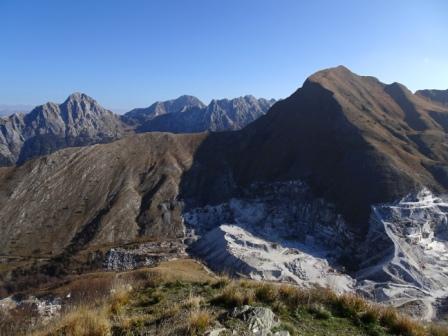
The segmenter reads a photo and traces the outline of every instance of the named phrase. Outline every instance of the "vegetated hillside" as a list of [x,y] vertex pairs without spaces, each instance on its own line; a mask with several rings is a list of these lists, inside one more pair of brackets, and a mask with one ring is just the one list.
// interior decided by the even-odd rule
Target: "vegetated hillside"
[[25,334],[34,336],[67,335],[161,335],[228,335],[317,336],[336,335],[359,336],[363,335],[376,336],[401,335],[414,336],[440,336],[448,334],[446,328],[430,324],[424,325],[400,314],[395,310],[370,303],[357,296],[350,294],[338,295],[328,289],[319,288],[301,289],[288,285],[246,280],[237,280],[211,274],[193,260],[184,259],[163,263],[154,268],[122,273],[96,273],[72,278],[62,284],[41,291],[38,295],[42,298],[56,296],[64,298],[52,319],[38,314],[35,308],[30,307],[25,311],[22,306],[12,310],[10,315],[0,312],[0,332],[9,335]]
[[137,130],[141,132],[148,131],[161,131],[179,133],[189,133],[207,131],[216,131],[239,130],[260,117],[266,113],[276,100],[258,99],[247,94],[247,96],[231,99],[212,100],[208,106],[197,106],[189,107],[176,113],[165,114],[155,117],[139,126]]
[[30,161],[21,166],[0,168],[0,255],[47,257],[55,256],[65,252],[75,253],[92,245],[110,244],[117,245],[136,240],[140,236],[159,238],[180,237],[183,233],[180,216],[181,204],[176,198],[178,194],[178,186],[183,172],[191,166],[195,149],[206,135],[177,135],[158,133],[149,133],[130,137],[105,145],[66,149],[47,156]]
[[8,117],[0,118],[0,166],[11,165],[23,162],[34,157],[51,153],[61,148],[77,146],[83,146],[97,143],[108,142],[120,138],[124,133],[124,126],[117,116],[101,106],[92,98],[80,93],[74,93],[68,97],[66,101],[59,105],[54,103],[47,103],[37,107],[27,114],[15,114]]

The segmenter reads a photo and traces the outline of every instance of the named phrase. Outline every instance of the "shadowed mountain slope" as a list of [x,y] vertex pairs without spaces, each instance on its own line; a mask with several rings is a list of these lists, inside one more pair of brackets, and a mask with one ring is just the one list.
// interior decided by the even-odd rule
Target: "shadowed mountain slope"
[[[319,72],[308,78],[302,87],[288,98],[275,104],[267,114],[233,136],[234,140],[223,140],[230,135],[212,135],[200,147],[196,156],[198,163],[190,173],[194,182],[186,181],[185,193],[192,197],[190,182],[210,190],[227,189],[222,185],[247,185],[256,181],[270,181],[300,179],[307,181],[317,196],[321,196],[335,203],[351,225],[361,233],[365,233],[372,204],[394,200],[424,185],[436,191],[445,191],[448,186],[448,159],[446,127],[448,109],[412,93],[402,85],[395,83],[387,85],[372,77],[358,76],[342,66]],[[223,195],[202,190],[196,196],[201,203],[212,202]],[[229,170],[207,168],[231,166]]]

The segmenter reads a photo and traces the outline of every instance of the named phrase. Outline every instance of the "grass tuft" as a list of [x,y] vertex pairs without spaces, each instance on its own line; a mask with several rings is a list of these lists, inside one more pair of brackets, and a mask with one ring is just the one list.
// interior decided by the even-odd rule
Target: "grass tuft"
[[110,335],[111,326],[105,310],[98,310],[83,306],[78,306],[62,318],[62,320],[54,327],[42,333],[39,335],[52,336],[62,335],[69,336],[106,336]]
[[192,309],[196,309],[200,308],[201,303],[205,300],[200,296],[195,296],[190,293],[189,297],[184,301],[183,305],[188,308]]
[[214,303],[223,305],[229,308],[238,307],[244,305],[251,305],[254,301],[254,295],[252,290],[248,289],[244,289],[239,287],[235,285],[231,285],[223,289],[222,293],[213,300]]
[[267,304],[271,304],[277,300],[278,296],[278,292],[277,287],[271,284],[267,283],[264,283],[260,285],[255,289],[255,295],[258,300],[262,302]]
[[110,305],[110,312],[113,314],[117,315],[121,313],[130,300],[130,295],[131,287],[126,286],[122,284],[118,285],[117,285],[111,290]]
[[316,317],[316,318],[326,320],[330,319],[332,316],[331,312],[326,309],[322,304],[311,304],[308,309],[308,311]]
[[188,321],[188,334],[192,336],[197,335],[203,335],[206,330],[215,320],[213,314],[208,310],[193,310],[190,314]]

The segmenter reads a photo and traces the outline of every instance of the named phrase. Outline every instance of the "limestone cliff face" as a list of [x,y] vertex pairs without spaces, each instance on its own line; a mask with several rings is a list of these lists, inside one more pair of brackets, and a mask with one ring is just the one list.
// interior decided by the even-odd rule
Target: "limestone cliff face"
[[124,133],[124,126],[116,115],[102,107],[92,98],[80,93],[73,93],[63,104],[47,103],[37,107],[27,114],[16,114],[9,117],[0,118],[0,165],[5,166],[23,162],[34,157],[51,153],[61,148],[87,145],[112,141],[122,137]]

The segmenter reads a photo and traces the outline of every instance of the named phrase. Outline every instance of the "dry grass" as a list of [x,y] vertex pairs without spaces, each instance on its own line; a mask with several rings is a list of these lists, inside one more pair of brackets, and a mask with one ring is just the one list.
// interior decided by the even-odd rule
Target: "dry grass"
[[85,302],[87,300],[91,300],[95,297],[95,300],[107,298],[117,276],[115,273],[109,272],[98,272],[96,273],[92,273],[76,276],[76,278],[70,277],[64,280],[64,284],[56,284],[52,286],[40,289],[39,294],[43,295],[47,293],[50,293],[56,296],[64,297],[70,293],[71,295],[71,303],[74,304]]
[[217,277],[214,282],[213,285],[215,288],[224,288],[227,286],[231,283],[231,279],[226,275],[222,274]]
[[33,320],[39,317],[35,310],[30,307],[23,307],[20,309],[16,309],[8,312],[0,309],[0,335],[21,335],[28,334],[33,324]]
[[422,325],[411,319],[405,316],[401,315],[395,321],[392,325],[387,326],[391,332],[397,335],[408,336],[423,336],[427,335],[426,329]]
[[172,318],[178,315],[181,311],[181,305],[176,303],[165,309],[164,309],[161,317],[165,319]]
[[110,312],[113,314],[117,315],[121,313],[125,306],[129,303],[130,299],[130,294],[131,288],[128,287],[123,285],[118,285],[120,286],[117,286],[111,290],[111,294],[109,302],[110,306]]
[[[76,288],[77,293],[90,293],[90,296],[82,296],[85,300],[80,304],[77,299],[59,318],[54,320],[49,324],[40,328],[40,330],[33,335],[46,336],[54,336],[58,335],[71,336],[101,336],[110,335],[112,318],[122,324],[126,324],[127,319],[121,316],[125,306],[129,303],[132,286],[116,278],[106,277],[107,278],[100,277],[101,281],[93,282],[93,287],[90,291],[86,289],[87,283],[83,281],[78,281],[72,289]],[[98,291],[98,286],[101,282],[108,286],[103,289]],[[103,279],[107,279],[107,281],[102,281]]]
[[203,335],[209,326],[214,322],[215,318],[212,313],[208,310],[201,309],[203,310],[193,310],[190,314],[188,321],[188,334],[193,336],[194,335]]
[[60,335],[71,336],[106,336],[110,335],[111,326],[106,309],[94,309],[83,306],[79,306],[68,313],[57,323],[47,327],[46,330],[35,333],[34,336],[56,336]]
[[448,336],[448,331],[447,327],[437,326],[439,325],[432,325],[434,326],[430,326],[429,330],[429,334],[432,336]]
[[214,301],[216,303],[221,304],[227,307],[236,307],[244,305],[251,305],[254,301],[255,295],[253,290],[249,288],[241,288],[235,284],[231,284],[223,289],[220,295],[215,298]]
[[[212,277],[203,267],[192,260],[177,260],[162,264],[158,267],[117,274],[84,276],[73,283],[64,285],[63,294],[69,290],[77,297],[91,305],[78,304],[78,300],[58,318],[32,335],[47,336],[59,335],[74,336],[97,336],[110,335],[112,328],[132,332],[139,330],[150,330],[162,335],[168,335],[175,328],[176,332],[192,335],[202,335],[214,322],[216,317],[235,307],[245,305],[266,305],[271,307],[279,317],[294,316],[301,311],[314,319],[325,319],[329,325],[338,317],[367,330],[381,330],[389,335],[416,336],[448,336],[448,328],[429,325],[425,326],[398,312],[394,309],[371,303],[359,296],[351,294],[338,295],[329,289],[319,288],[305,289],[290,285],[281,285],[244,279],[232,280],[226,276]],[[144,311],[135,309],[135,304],[144,296],[145,308],[154,307]],[[94,280],[90,287],[88,280]]]
[[200,264],[192,259],[180,259],[178,260],[174,260],[167,262],[162,262],[159,266],[152,268],[146,270],[151,276],[160,281],[165,282],[171,282],[180,281],[196,283],[202,283],[204,282],[213,281],[214,277],[205,270],[204,266]]
[[343,294],[334,298],[334,304],[336,308],[343,316],[347,317],[354,318],[358,317],[358,314],[365,312],[369,310],[370,306],[366,300],[359,296],[354,294]]
[[264,303],[271,304],[277,300],[279,295],[278,290],[278,286],[268,283],[261,283],[256,287],[255,291],[255,295],[258,300]]
[[204,298],[200,296],[195,296],[190,293],[189,297],[183,302],[183,306],[192,309],[198,309],[204,301]]

